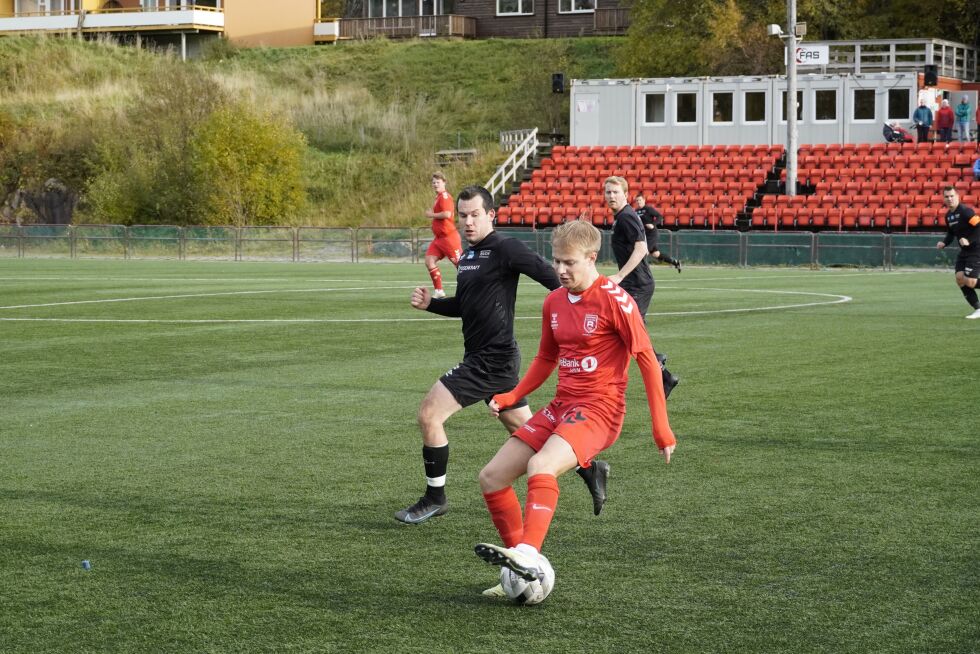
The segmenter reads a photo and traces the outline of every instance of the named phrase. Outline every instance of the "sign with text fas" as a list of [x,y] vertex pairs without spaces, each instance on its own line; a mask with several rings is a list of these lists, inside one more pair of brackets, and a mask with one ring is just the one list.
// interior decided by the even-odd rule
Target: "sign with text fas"
[[[798,45],[795,49],[795,57],[797,66],[822,66],[829,65],[830,62],[828,45]],[[785,61],[785,52],[784,55],[784,63],[789,63]]]

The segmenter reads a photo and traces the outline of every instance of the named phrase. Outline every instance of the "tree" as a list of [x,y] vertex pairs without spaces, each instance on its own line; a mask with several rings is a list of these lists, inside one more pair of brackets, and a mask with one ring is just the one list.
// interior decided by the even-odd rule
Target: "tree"
[[256,113],[245,106],[229,105],[216,110],[203,122],[193,142],[192,164],[195,178],[201,186],[206,222],[211,224],[244,226],[284,224],[294,220],[305,201],[302,168],[303,152],[306,146],[304,138],[287,123],[270,115]]

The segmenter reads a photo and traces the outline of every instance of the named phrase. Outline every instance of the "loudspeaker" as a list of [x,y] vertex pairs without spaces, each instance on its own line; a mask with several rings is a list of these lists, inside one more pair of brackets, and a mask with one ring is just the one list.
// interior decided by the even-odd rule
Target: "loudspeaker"
[[564,93],[565,87],[565,81],[563,73],[552,73],[552,92],[560,94],[560,93]]
[[938,65],[926,65],[924,69],[924,86],[929,87],[933,87],[938,85]]

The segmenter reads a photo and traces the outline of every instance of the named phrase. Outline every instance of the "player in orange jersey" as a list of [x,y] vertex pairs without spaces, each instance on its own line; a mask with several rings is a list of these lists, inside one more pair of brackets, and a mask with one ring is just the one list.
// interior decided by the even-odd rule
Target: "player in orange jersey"
[[432,220],[431,226],[434,237],[426,252],[424,260],[426,268],[432,280],[434,290],[433,297],[438,298],[445,298],[445,293],[442,283],[442,276],[437,262],[444,258],[448,258],[457,267],[462,253],[461,239],[454,222],[454,201],[446,189],[446,178],[442,172],[436,171],[431,178],[431,185],[436,194],[436,199],[432,210],[426,210],[426,217]]
[[[642,314],[633,298],[615,283],[598,273],[595,264],[602,237],[597,229],[585,221],[571,221],[553,230],[553,263],[562,286],[548,294],[542,310],[542,331],[539,351],[524,377],[512,391],[494,396],[489,406],[492,412],[504,410],[543,384],[557,366],[559,372],[555,398],[509,437],[479,475],[480,488],[504,546],[479,543],[474,551],[490,564],[503,566],[527,580],[540,577],[547,564],[540,551],[556,509],[559,492],[557,477],[578,465],[583,465],[617,441],[624,419],[629,358],[636,357],[644,382],[650,412],[654,441],[668,464],[677,442],[668,421],[663,383]],[[524,514],[512,484],[524,473],[528,478]],[[500,594],[489,588],[484,594]]]

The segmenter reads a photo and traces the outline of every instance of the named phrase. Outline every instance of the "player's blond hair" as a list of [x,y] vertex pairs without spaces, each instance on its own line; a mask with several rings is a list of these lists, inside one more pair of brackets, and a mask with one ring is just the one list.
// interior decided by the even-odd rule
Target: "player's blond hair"
[[447,180],[445,174],[441,171],[436,171],[431,174],[431,178],[439,179],[443,181],[443,182],[447,182]]
[[601,232],[589,222],[578,220],[574,220],[565,223],[554,229],[552,233],[552,249],[578,250],[586,254],[597,253],[601,246]]
[[610,176],[605,179],[603,186],[607,184],[613,184],[619,186],[622,190],[624,194],[628,196],[629,192],[629,186],[627,181],[625,178],[618,176]]

